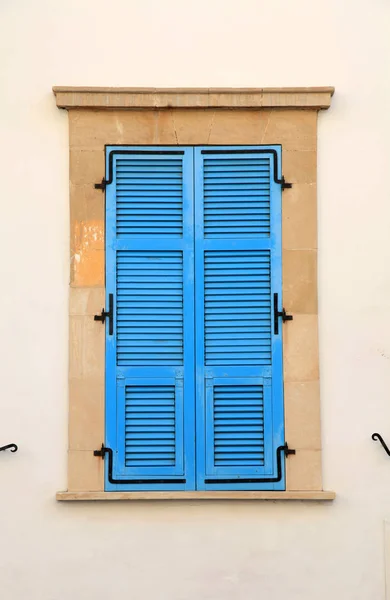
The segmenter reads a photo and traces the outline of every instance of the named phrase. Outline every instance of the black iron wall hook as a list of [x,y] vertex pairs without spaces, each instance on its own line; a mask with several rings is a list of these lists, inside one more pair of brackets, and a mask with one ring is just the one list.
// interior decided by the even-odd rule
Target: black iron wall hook
[[390,451],[387,445],[380,434],[378,433],[373,433],[371,437],[375,441],[379,440],[381,444],[386,452],[389,457],[390,455]]
[[0,447],[0,451],[4,451],[8,449],[12,451],[10,452],[14,452],[13,453],[17,451],[18,450],[18,446],[16,444],[13,443]]

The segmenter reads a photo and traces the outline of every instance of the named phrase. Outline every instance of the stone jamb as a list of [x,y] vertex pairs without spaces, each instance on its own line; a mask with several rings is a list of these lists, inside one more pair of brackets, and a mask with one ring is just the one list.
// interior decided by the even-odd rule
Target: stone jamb
[[[175,145],[282,144],[283,176],[295,185],[283,192],[283,301],[286,309],[295,319],[283,328],[286,440],[298,452],[287,460],[286,492],[322,492],[318,343],[316,163],[318,102],[311,106],[307,98],[317,94],[332,94],[332,87],[313,92],[292,90],[287,93],[303,99],[300,105],[282,107],[281,100],[276,107],[241,106],[241,101],[248,91],[228,90],[231,111],[220,107],[204,108],[202,102],[216,92],[187,90],[167,91],[168,96],[176,99],[175,108],[155,108],[162,91],[109,90],[97,91],[55,88],[58,107],[61,94],[72,94],[72,102],[63,100],[63,106],[69,109],[71,245],[70,249],[69,434],[68,491],[74,493],[104,492],[104,462],[93,457],[93,450],[100,446],[104,438],[104,328],[93,320],[93,315],[100,312],[104,302],[104,194],[93,186],[104,176],[104,153],[106,144],[139,145]],[[151,105],[124,109],[102,103],[98,96],[125,97],[130,94],[139,98],[146,94],[152,96]],[[82,94],[96,96],[95,108],[85,108]],[[180,108],[181,97],[192,97],[192,107]],[[269,94],[287,99],[285,90],[272,90]],[[100,500],[107,496],[98,493]]]

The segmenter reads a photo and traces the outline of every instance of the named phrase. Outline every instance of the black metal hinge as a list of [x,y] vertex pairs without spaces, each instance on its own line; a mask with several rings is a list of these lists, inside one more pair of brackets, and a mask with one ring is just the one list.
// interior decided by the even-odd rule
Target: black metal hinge
[[95,457],[101,457],[103,460],[107,452],[107,448],[106,448],[103,443],[100,450],[94,450],[93,454],[94,454]]
[[289,448],[287,443],[285,443],[284,448],[284,453],[287,458],[290,455],[296,455],[296,451],[295,449],[291,449]]
[[94,186],[95,189],[99,189],[103,191],[105,191],[107,183],[106,178],[105,180],[104,176],[101,182],[102,183],[95,183]]
[[281,317],[283,322],[289,321],[293,320],[293,316],[288,314],[284,308],[283,307],[281,311],[279,311],[278,306],[278,294],[274,292],[274,334],[277,335],[279,334],[279,318]]
[[292,188],[293,183],[286,182],[284,176],[282,176],[281,181],[281,188],[283,192],[285,190],[283,189],[288,189]]
[[97,315],[94,315],[94,320],[102,322],[104,324],[107,317],[109,320],[109,335],[113,335],[113,327],[114,315],[113,298],[113,294],[109,294],[109,310],[105,312],[104,308],[102,309],[101,314]]

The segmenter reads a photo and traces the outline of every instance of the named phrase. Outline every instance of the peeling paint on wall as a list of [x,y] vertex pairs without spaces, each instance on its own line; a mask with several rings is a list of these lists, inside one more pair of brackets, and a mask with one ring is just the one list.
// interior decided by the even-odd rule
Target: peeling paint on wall
[[74,223],[74,236],[73,253],[71,256],[71,284],[75,286],[95,286],[104,284],[104,223],[101,219],[96,221],[78,222]]

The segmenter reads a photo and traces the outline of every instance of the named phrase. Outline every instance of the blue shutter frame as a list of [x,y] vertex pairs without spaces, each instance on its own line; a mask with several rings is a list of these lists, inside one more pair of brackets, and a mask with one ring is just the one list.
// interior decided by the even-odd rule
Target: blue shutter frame
[[107,146],[106,151],[106,173],[113,176],[106,189],[106,303],[114,294],[114,331],[112,336],[106,323],[106,446],[113,449],[113,478],[124,483],[109,483],[107,468],[105,490],[285,490],[285,468],[282,454],[282,479],[278,482],[261,481],[277,477],[277,448],[284,444],[282,328],[274,335],[273,294],[277,293],[282,303],[281,242],[281,185],[274,180],[281,178],[281,147],[133,147]]
[[277,167],[281,170],[281,147],[200,147],[195,149],[195,199],[196,363],[196,426],[197,490],[285,490],[285,473],[282,459],[282,478],[279,482],[260,481],[277,478],[277,448],[284,444],[282,345],[282,328],[274,335],[272,298],[275,292],[282,298],[281,245],[281,186],[273,180],[281,178],[281,172],[274,175],[274,153],[278,156]]
[[194,397],[194,258],[193,221],[193,148],[119,147],[106,147],[106,173],[112,168],[112,182],[106,187],[106,303],[110,294],[114,294],[114,332],[111,336],[106,323],[106,446],[113,449],[113,478],[125,483],[110,483],[106,468],[105,490],[185,490],[195,488]]

